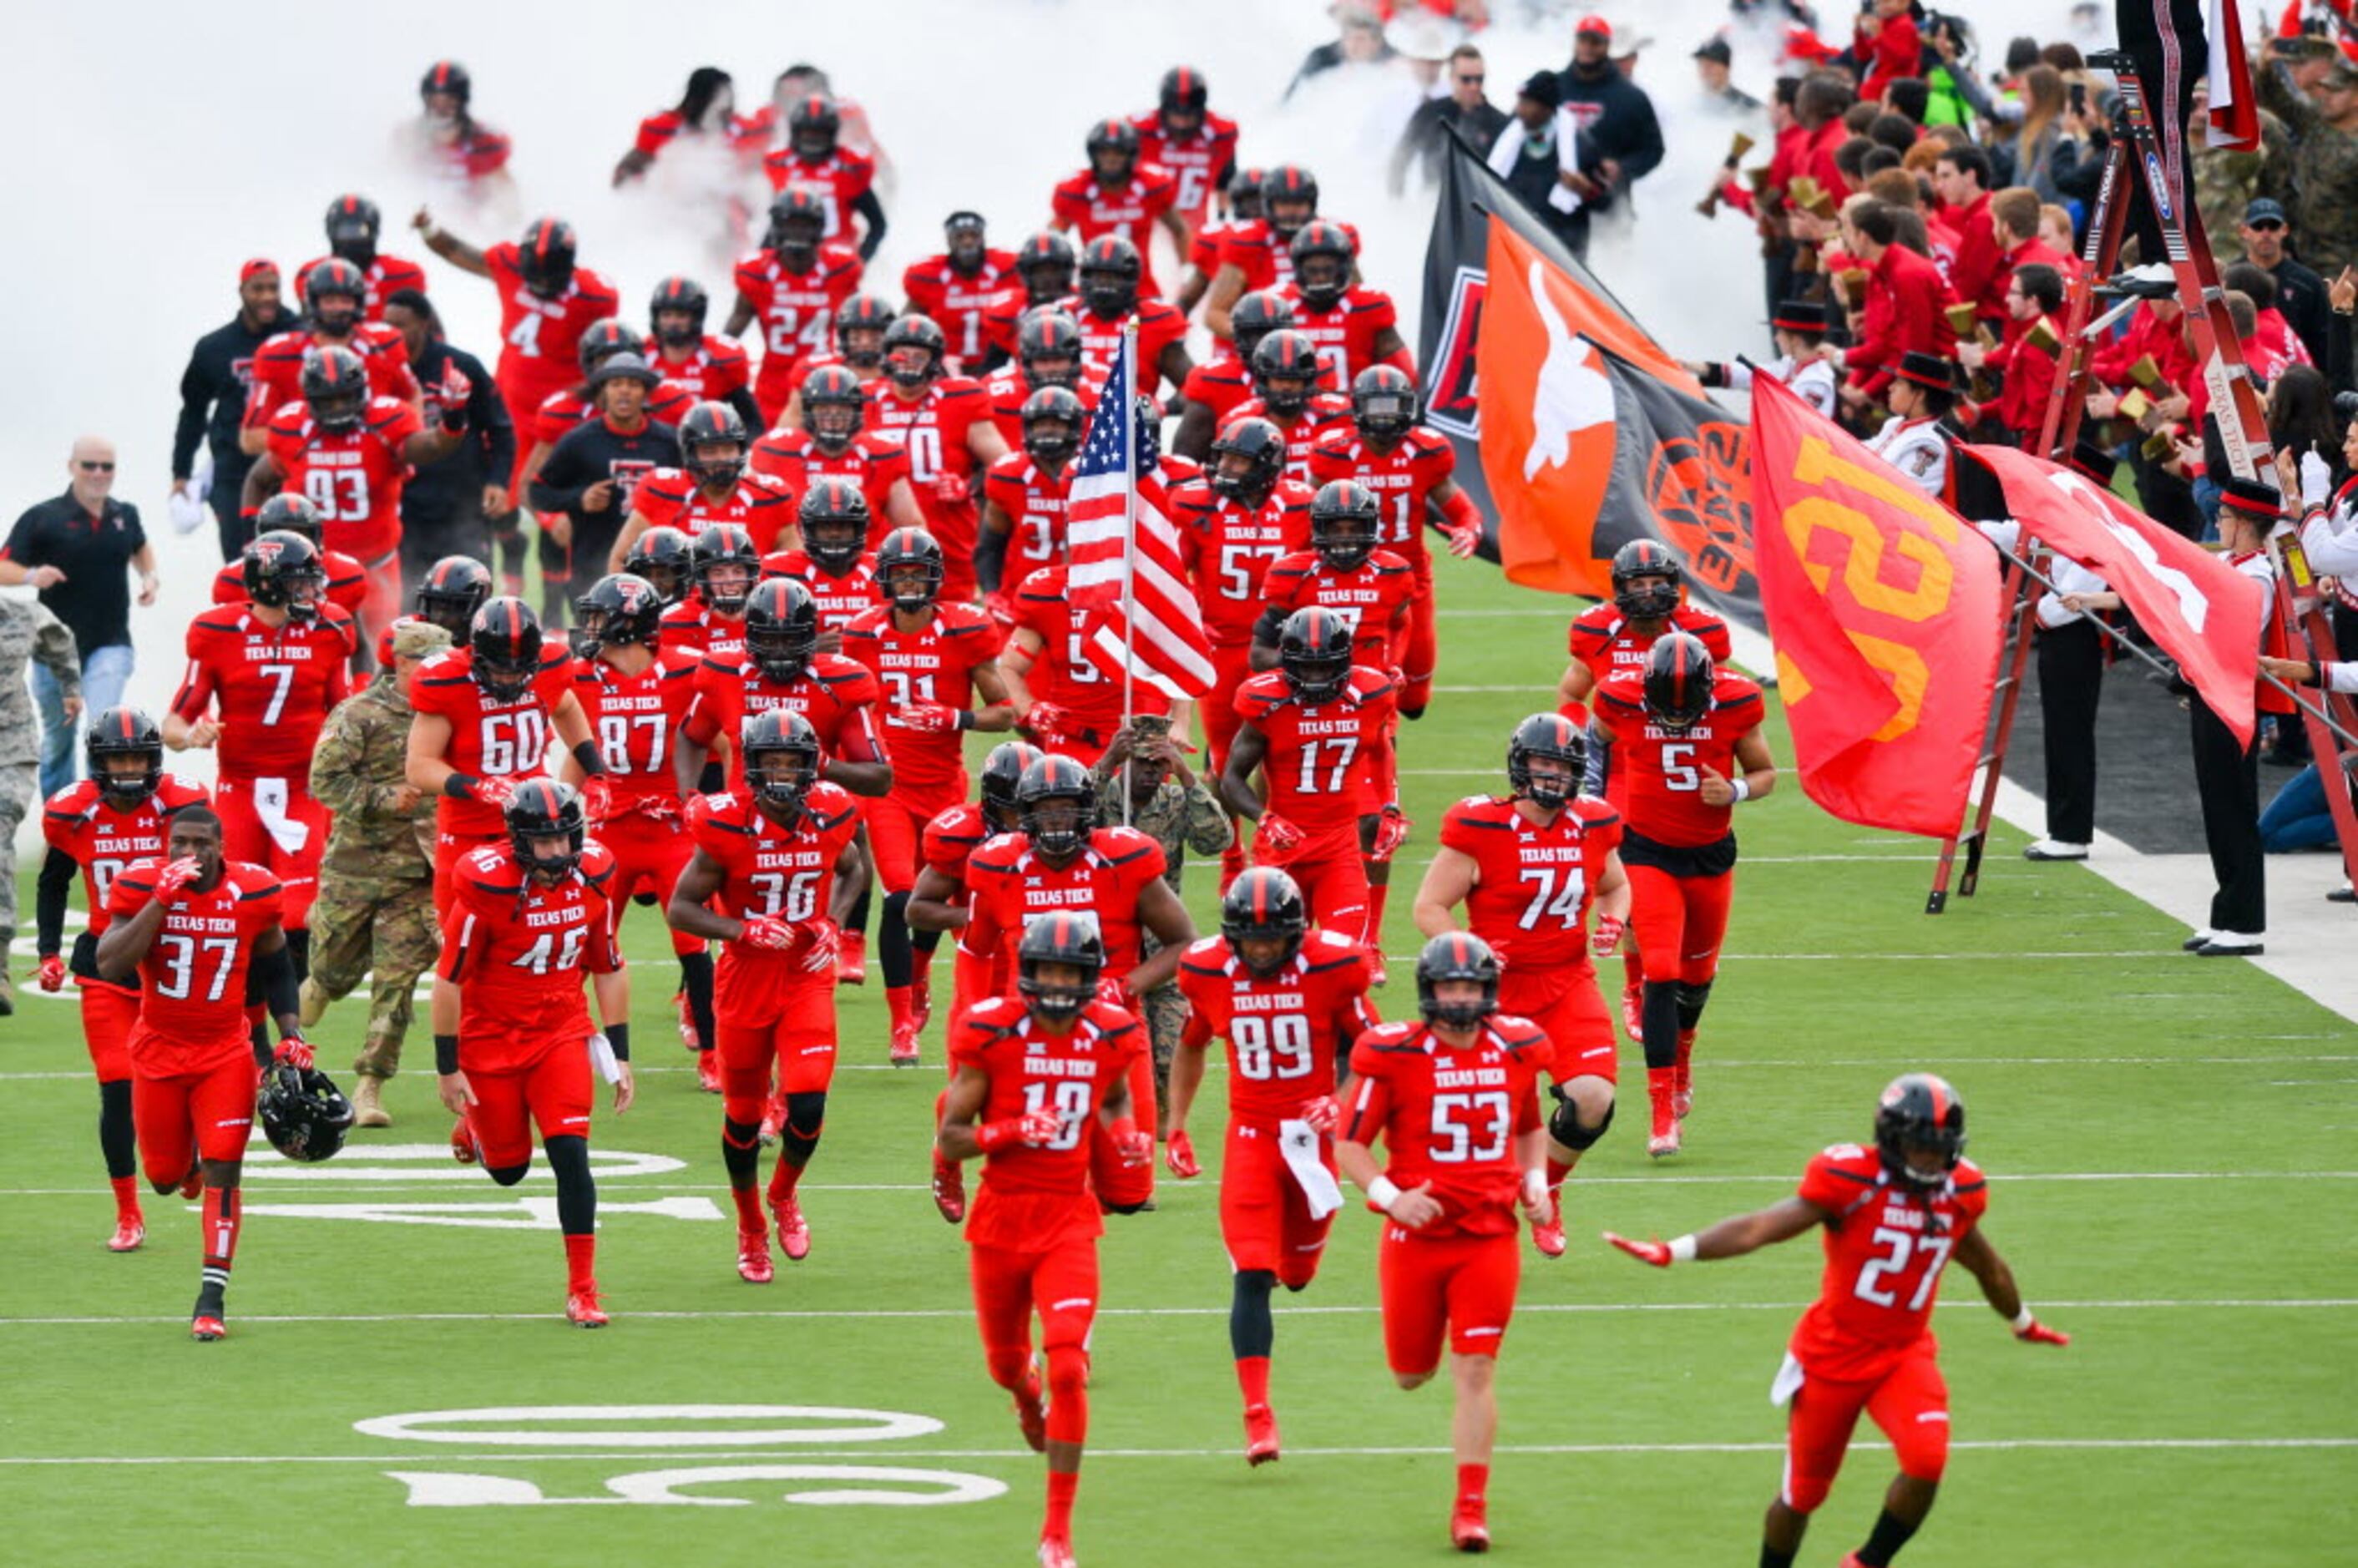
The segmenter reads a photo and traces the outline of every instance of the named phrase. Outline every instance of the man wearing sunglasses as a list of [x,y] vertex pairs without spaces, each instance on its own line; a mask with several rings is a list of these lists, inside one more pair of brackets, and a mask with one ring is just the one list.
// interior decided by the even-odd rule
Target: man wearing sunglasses
[[1460,44],[1444,64],[1443,78],[1446,92],[1426,100],[1413,112],[1391,156],[1388,187],[1394,197],[1404,194],[1407,172],[1412,163],[1421,170],[1425,184],[1438,184],[1448,146],[1447,127],[1453,125],[1473,148],[1487,150],[1506,124],[1508,114],[1488,101],[1486,92],[1486,67],[1482,52],[1471,44]]
[[[154,604],[158,586],[154,553],[144,533],[136,508],[112,498],[116,460],[114,446],[103,438],[86,436],[76,440],[68,465],[70,484],[64,494],[37,504],[19,516],[0,550],[0,588],[32,584],[45,605],[74,633],[81,664],[82,697],[99,710],[118,705],[134,665],[126,568],[138,572],[140,606]],[[78,722],[67,715],[64,691],[49,670],[34,671],[34,686],[44,725],[39,782],[44,799],[74,781]]]

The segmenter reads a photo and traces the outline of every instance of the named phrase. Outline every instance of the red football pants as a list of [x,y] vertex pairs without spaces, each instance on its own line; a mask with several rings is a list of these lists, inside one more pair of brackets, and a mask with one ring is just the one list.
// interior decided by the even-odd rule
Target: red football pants
[[774,1013],[761,1022],[748,1022],[724,1002],[717,1014],[715,1042],[723,1087],[724,1115],[739,1122],[758,1121],[771,1088],[773,1066],[779,1088],[784,1094],[825,1093],[832,1080],[838,1048],[833,977],[831,973],[777,982]]
[[466,1076],[477,1101],[468,1113],[485,1167],[507,1170],[529,1162],[535,1125],[543,1143],[554,1136],[589,1136],[592,1102],[591,1071],[587,1040],[581,1038],[564,1038],[551,1043],[536,1058],[508,1070],[466,1069]]
[[151,1076],[135,1068],[132,1075],[134,1127],[144,1170],[152,1185],[164,1187],[182,1182],[198,1160],[235,1164],[243,1160],[251,1135],[260,1069],[242,1041],[233,1054],[226,1053],[211,1066],[191,1073]]
[[1234,693],[1251,677],[1249,644],[1237,647],[1215,646],[1211,652],[1215,673],[1210,689],[1198,700],[1206,744],[1205,777],[1214,782],[1215,795],[1218,795],[1217,783],[1241,721],[1233,708]]
[[1678,877],[1657,867],[1625,863],[1633,895],[1630,925],[1636,935],[1646,982],[1681,981],[1694,986],[1714,979],[1732,903],[1733,871],[1712,877]]
[[1098,1260],[1094,1236],[1068,1239],[1042,1251],[1021,1251],[978,1243],[970,1245],[970,1276],[981,1339],[994,1368],[1008,1358],[1028,1364],[1032,1354],[1031,1320],[1036,1311],[1041,1326],[1040,1346],[1044,1350],[1087,1350],[1098,1301]]
[[138,1017],[140,999],[138,990],[92,979],[75,978],[80,991],[81,1023],[87,1050],[99,1083],[118,1082],[134,1076],[127,1042]]
[[937,801],[909,798],[897,792],[883,796],[862,798],[859,804],[867,830],[878,884],[886,895],[909,892],[914,888],[924,829],[936,815],[957,800]]
[[1802,1515],[1814,1511],[1824,1500],[1843,1462],[1862,1409],[1892,1443],[1900,1473],[1920,1481],[1938,1482],[1943,1474],[1950,1441],[1947,1390],[1933,1351],[1928,1347],[1907,1356],[1878,1381],[1838,1382],[1806,1375],[1790,1410],[1787,1459],[1780,1494],[1787,1506]]
[[1403,673],[1402,707],[1422,708],[1430,698],[1430,686],[1437,667],[1437,639],[1435,623],[1433,571],[1431,555],[1427,548],[1393,546],[1394,552],[1410,557],[1414,588],[1404,641],[1398,661]]
[[[1224,1245],[1234,1271],[1269,1271],[1290,1289],[1303,1289],[1314,1278],[1336,1216],[1312,1218],[1304,1192],[1282,1154],[1276,1124],[1246,1121],[1231,1117],[1219,1184],[1219,1211]],[[1332,1139],[1320,1138],[1321,1161],[1332,1172],[1335,1167]]]
[[1513,1311],[1521,1262],[1517,1233],[1421,1238],[1396,1224],[1385,1225],[1379,1245],[1379,1291],[1388,1362],[1395,1374],[1428,1374],[1439,1366],[1445,1334],[1449,1348],[1458,1354],[1497,1357]]
[[1601,991],[1593,962],[1585,958],[1574,965],[1536,968],[1509,967],[1500,977],[1499,1011],[1531,1020],[1551,1043],[1549,1077],[1559,1086],[1582,1076],[1617,1081],[1617,1041],[1612,1015]]
[[289,851],[266,827],[255,807],[256,778],[220,779],[215,786],[214,806],[222,822],[222,852],[226,859],[261,865],[277,877],[283,889],[284,924],[287,929],[307,929],[309,910],[318,894],[318,882],[332,815],[309,794],[308,776],[297,774],[281,779],[287,790],[286,820],[306,831],[301,849]]
[[1288,855],[1273,855],[1256,838],[1251,857],[1254,864],[1279,866],[1299,884],[1313,925],[1357,942],[1368,940],[1370,892],[1356,822],[1348,827],[1314,832]]
[[[611,888],[610,910],[616,931],[632,898],[642,891],[654,894],[660,911],[693,855],[696,844],[676,818],[664,820],[635,811],[596,825],[593,837],[614,857],[615,865]],[[676,957],[704,952],[703,940],[665,925]]]

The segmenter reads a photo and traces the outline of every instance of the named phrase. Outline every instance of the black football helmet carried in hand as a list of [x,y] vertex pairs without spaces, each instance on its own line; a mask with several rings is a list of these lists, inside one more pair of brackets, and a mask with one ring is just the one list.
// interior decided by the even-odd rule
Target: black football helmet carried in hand
[[816,599],[803,583],[794,578],[772,578],[757,582],[745,601],[745,643],[748,654],[766,680],[780,685],[790,684],[803,677],[816,651],[819,633],[819,614]]
[[1019,795],[1021,782],[1031,767],[1048,754],[1034,745],[1019,740],[1001,742],[988,752],[978,780],[979,806],[987,827],[995,834],[1021,830]]
[[325,1073],[281,1063],[265,1071],[255,1102],[255,1116],[271,1145],[286,1159],[301,1163],[318,1163],[340,1152],[354,1122],[354,1108]]
[[442,557],[429,568],[416,592],[416,610],[418,617],[449,631],[455,645],[469,642],[475,614],[490,598],[493,585],[491,570],[473,557],[455,555]]
[[1676,732],[1691,728],[1712,708],[1715,673],[1714,659],[1699,637],[1673,631],[1658,638],[1650,649],[1642,678],[1646,708],[1654,723]]
[[665,600],[654,584],[638,576],[626,572],[605,575],[575,601],[577,628],[590,654],[605,646],[655,646]]
[[559,218],[546,217],[535,220],[525,228],[519,244],[518,269],[528,289],[545,299],[554,299],[565,293],[572,283],[577,260],[578,240],[571,225]]
[[1308,606],[1291,612],[1282,625],[1279,643],[1280,668],[1290,691],[1303,705],[1315,706],[1339,698],[1349,684],[1352,669],[1353,638],[1351,626],[1335,610],[1321,606]]
[[[126,810],[152,797],[164,777],[165,745],[160,729],[155,720],[136,707],[123,705],[103,709],[90,719],[84,746],[87,772],[109,804]],[[136,773],[110,769],[108,759],[125,756],[142,759],[146,766]]]
[[1255,416],[1235,420],[1220,432],[1209,448],[1208,483],[1217,493],[1248,508],[1258,508],[1266,502],[1282,476],[1288,458],[1285,436],[1271,421]]
[[[576,871],[587,842],[586,807],[575,786],[553,778],[535,776],[517,784],[503,808],[503,818],[514,858],[521,871],[552,886]],[[539,850],[538,842],[552,838],[563,839],[568,847],[554,857]]]
[[924,611],[937,600],[946,580],[946,558],[939,544],[925,529],[901,526],[889,532],[878,548],[874,580],[896,611],[912,614]]
[[790,825],[798,820],[810,789],[819,782],[821,752],[817,733],[806,719],[788,709],[772,708],[747,718],[740,738],[748,790]]
[[691,551],[693,581],[708,604],[725,615],[735,616],[743,611],[761,568],[762,554],[747,529],[734,523],[709,524],[695,535]]
[[[1507,773],[1512,793],[1549,811],[1559,810],[1579,793],[1585,774],[1587,750],[1585,731],[1558,712],[1533,713],[1517,725],[1510,737],[1507,755]],[[1534,775],[1531,763],[1543,759],[1554,761],[1566,770],[1563,781]]]
[[301,392],[312,419],[325,430],[342,433],[361,425],[372,395],[365,364],[358,352],[340,346],[312,347],[305,351],[300,375]]
[[1022,831],[1029,837],[1034,849],[1047,859],[1059,861],[1081,850],[1097,824],[1097,786],[1093,773],[1074,759],[1055,753],[1044,754],[1026,768],[1017,786],[1017,805]]
[[735,408],[723,402],[708,401],[697,403],[680,421],[676,437],[682,455],[681,467],[707,490],[732,489],[744,473],[750,445],[744,420]]
[[867,395],[857,375],[842,364],[818,367],[807,376],[801,390],[804,421],[813,444],[823,455],[833,457],[844,452],[860,435],[864,426]]
[[654,290],[650,306],[649,330],[659,341],[671,348],[690,348],[701,343],[709,307],[709,294],[697,280],[682,276],[676,276],[661,280]]
[[841,578],[855,570],[867,552],[872,515],[865,495],[857,484],[843,478],[825,478],[816,482],[801,501],[797,514],[806,553],[831,576]]
[[1336,480],[1321,487],[1314,498],[1311,510],[1311,537],[1314,549],[1326,567],[1336,573],[1348,574],[1365,565],[1379,545],[1382,513],[1375,492],[1353,480]]
[[[1415,969],[1419,1011],[1428,1024],[1459,1031],[1475,1029],[1498,1011],[1499,967],[1491,947],[1483,939],[1466,932],[1446,932],[1432,938],[1421,952]],[[1475,981],[1483,988],[1477,1002],[1443,1001],[1436,993],[1440,985],[1449,981]]]
[[1662,620],[1673,615],[1679,608],[1684,568],[1676,553],[1657,540],[1641,538],[1628,541],[1615,551],[1610,568],[1614,603],[1623,615],[1639,620]]
[[318,547],[323,545],[323,525],[318,508],[307,496],[296,492],[281,491],[265,501],[253,520],[252,535],[257,538],[267,533],[280,531],[297,534]]
[[537,615],[525,600],[511,595],[489,599],[474,615],[468,633],[472,677],[489,697],[499,703],[513,703],[528,696],[541,666],[543,632]]
[[[1306,904],[1299,886],[1288,873],[1274,867],[1255,867],[1239,873],[1222,901],[1221,930],[1241,965],[1257,977],[1268,979],[1294,960],[1307,927]],[[1265,965],[1253,963],[1243,945],[1249,939],[1277,938],[1283,947],[1275,961]]]
[[1352,384],[1353,418],[1361,437],[1387,447],[1405,438],[1415,425],[1419,412],[1416,384],[1405,373],[1391,365],[1374,365],[1359,373]]
[[[1033,916],[1027,922],[1018,946],[1018,989],[1031,1011],[1044,1022],[1063,1022],[1076,1018],[1092,1001],[1107,958],[1098,916],[1086,911],[1056,911]],[[1079,978],[1062,983],[1050,983],[1040,971],[1050,965],[1076,969]]]
[[[1896,1079],[1881,1093],[1875,1121],[1875,1141],[1884,1168],[1894,1179],[1921,1188],[1939,1188],[1948,1182],[1966,1147],[1965,1109],[1958,1094],[1944,1079],[1931,1074],[1911,1073]],[[1910,1151],[1931,1154],[1933,1164],[1920,1166],[1910,1160]]]
[[653,585],[665,608],[685,599],[693,579],[693,545],[688,535],[676,527],[659,525],[649,529],[633,541],[625,556],[625,570]]
[[243,546],[241,556],[243,582],[247,600],[256,606],[283,611],[293,620],[316,619],[324,599],[327,579],[318,547],[298,533],[284,531],[262,534]]

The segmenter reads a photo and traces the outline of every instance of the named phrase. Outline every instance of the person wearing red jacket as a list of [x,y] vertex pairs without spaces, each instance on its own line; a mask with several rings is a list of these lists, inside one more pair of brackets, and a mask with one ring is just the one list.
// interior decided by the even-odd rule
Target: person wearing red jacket
[[2010,319],[2005,340],[1996,349],[1985,351],[1975,343],[1960,344],[1959,358],[1969,368],[1987,367],[2004,377],[2000,394],[1991,413],[2022,449],[2036,451],[2057,370],[2061,331],[2050,322],[2054,346],[2042,346],[2030,330],[2061,307],[2064,289],[2061,272],[2046,264],[2031,263],[2015,270],[2006,297]]
[[1912,15],[1912,0],[1874,0],[1871,12],[1861,14],[1856,21],[1854,52],[1867,61],[1867,71],[1860,86],[1860,98],[1878,101],[1893,81],[1920,76],[1922,48],[1920,34]]
[[1987,154],[1979,146],[1963,145],[1944,149],[1934,165],[1933,182],[1946,221],[1959,234],[1959,245],[1952,270],[1952,283],[1960,300],[1974,304],[1977,316],[1996,326],[2004,320],[2005,277],[1999,265],[2001,250],[1990,216],[1992,171]]
[[2053,267],[2061,275],[2071,266],[2072,258],[2050,246],[2039,234],[2042,208],[2036,191],[2020,186],[2003,189],[1989,199],[1989,211],[1995,242],[2000,250],[1998,271],[2001,303],[2016,270],[2026,265],[2039,264]]
[[1855,413],[1866,407],[1887,385],[1902,355],[1912,351],[1946,358],[1953,354],[1954,334],[1942,312],[1950,298],[1948,287],[1932,261],[1899,244],[1898,213],[1871,200],[1844,215],[1844,247],[1868,268],[1870,276],[1864,319],[1855,342],[1844,357],[1848,375],[1839,395],[1845,409]]

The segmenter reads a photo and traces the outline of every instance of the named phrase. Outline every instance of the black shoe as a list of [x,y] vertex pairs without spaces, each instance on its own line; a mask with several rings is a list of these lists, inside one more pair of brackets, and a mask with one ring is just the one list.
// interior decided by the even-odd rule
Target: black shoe
[[2195,950],[2196,956],[2203,957],[2251,957],[2265,954],[2265,943],[2259,936],[2233,933],[2217,933],[2212,938]]
[[2358,890],[2350,885],[2345,885],[2340,889],[2331,892],[2326,895],[2328,902],[2342,903],[2358,903]]
[[2181,943],[2181,950],[2190,953],[2198,953],[2212,941],[2214,934],[2206,928],[2193,933]]

